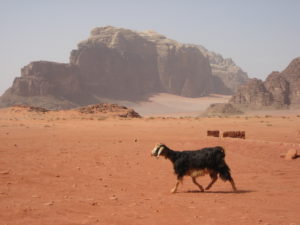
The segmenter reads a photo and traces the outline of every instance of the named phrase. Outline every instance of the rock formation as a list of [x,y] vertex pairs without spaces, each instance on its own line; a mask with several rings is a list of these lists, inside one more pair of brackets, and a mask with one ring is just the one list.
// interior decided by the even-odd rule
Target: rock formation
[[246,83],[249,79],[247,73],[243,71],[240,67],[237,66],[231,58],[226,58],[224,59],[221,55],[214,52],[209,51],[201,45],[197,45],[197,46],[200,50],[209,60],[212,71],[212,75],[217,77],[220,78],[227,87],[234,92],[237,91],[240,86]]
[[[43,61],[33,62],[21,69],[21,77],[17,77],[14,81],[12,87],[8,89],[0,99],[0,106],[6,106],[16,104],[28,104],[52,109],[73,107],[97,103],[102,99],[131,100],[139,100],[154,93],[165,92],[188,97],[198,97],[207,95],[211,93],[229,94],[233,85],[224,86],[224,81],[232,78],[220,78],[229,75],[225,73],[213,76],[209,61],[213,62],[211,58],[204,56],[201,50],[197,46],[178,43],[152,31],[140,32],[108,26],[96,28],[92,30],[89,38],[79,43],[77,49],[72,51],[70,57],[70,63],[67,64]],[[217,65],[218,61],[212,64]]]
[[292,106],[300,104],[300,56],[292,61],[286,69],[281,72],[272,72],[267,78],[264,82],[260,80],[256,79],[252,79],[245,85],[240,88],[231,99],[230,102],[236,104],[241,105],[252,108],[270,107],[281,108]]
[[[73,109],[67,110],[48,110],[44,108],[25,105],[15,105],[1,110],[2,113],[12,115],[15,113],[22,113],[23,115],[28,113],[39,114],[37,115],[47,114],[48,119],[54,119],[60,118],[64,120],[67,118],[76,119],[87,119],[91,120],[96,119],[100,119],[100,120],[108,118],[143,118],[139,114],[132,109],[121,105],[116,104],[104,103],[89,105]],[[41,116],[40,119],[44,119]],[[28,117],[31,118],[33,117]]]
[[74,109],[77,111],[84,114],[109,114],[112,116],[126,118],[141,118],[141,116],[136,112],[133,109],[125,107],[126,106],[121,106],[117,104],[103,103],[99,104],[89,105]]
[[203,116],[222,116],[237,115],[242,114],[244,113],[240,110],[236,108],[236,107],[229,103],[214,103],[216,104],[211,104],[202,115]]

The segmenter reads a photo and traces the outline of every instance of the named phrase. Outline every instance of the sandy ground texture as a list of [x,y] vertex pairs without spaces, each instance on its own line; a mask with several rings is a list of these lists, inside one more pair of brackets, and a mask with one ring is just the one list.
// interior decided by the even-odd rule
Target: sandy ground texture
[[[206,97],[190,98],[175,95],[167,93],[160,93],[149,97],[147,101],[138,102],[118,101],[114,100],[114,102],[123,105],[127,106],[133,109],[143,116],[170,116],[174,117],[189,116],[193,116],[193,117],[197,116],[203,112],[208,108],[210,104],[217,103],[227,103],[231,96],[225,95],[218,95],[214,94]],[[101,102],[109,102],[112,100],[106,99],[101,99]]]
[[[300,158],[288,161],[279,156],[291,149],[300,150],[300,115],[266,115],[219,118],[180,118],[106,119],[102,117],[75,117],[64,113],[52,114],[20,112],[10,113],[0,109],[0,225],[91,225],[95,224],[144,225],[158,224],[171,225],[193,224],[214,225],[256,224],[269,225],[300,225]],[[155,144],[161,142],[176,150],[192,149],[220,145],[226,149],[226,160],[230,167],[238,189],[237,193],[232,192],[230,184],[220,180],[208,191],[201,193],[192,182],[190,177],[186,177],[176,194],[169,193],[176,180],[171,163],[163,158],[157,159],[151,157],[150,153]],[[234,130],[246,130],[246,140],[239,139],[206,137],[207,129]],[[205,185],[209,184],[209,176],[197,178],[200,184]]]

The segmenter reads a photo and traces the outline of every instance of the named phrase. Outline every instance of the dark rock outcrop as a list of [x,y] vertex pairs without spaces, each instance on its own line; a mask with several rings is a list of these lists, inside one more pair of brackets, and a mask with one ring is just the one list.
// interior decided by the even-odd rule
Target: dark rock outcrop
[[141,118],[141,116],[136,112],[132,109],[128,108],[124,106],[121,106],[117,104],[103,103],[99,104],[90,105],[78,108],[75,110],[77,111],[84,114],[111,114],[114,116],[125,118]]
[[50,111],[46,109],[41,107],[36,107],[25,105],[13,105],[15,106],[11,107],[11,110],[14,112],[19,112],[23,110],[27,111],[28,112],[44,113],[46,113]]
[[149,95],[160,92],[165,92],[188,97],[198,97],[207,95],[211,93],[228,94],[232,91],[224,83],[220,76],[213,76],[208,57],[203,55],[199,48],[192,45],[182,44],[151,31],[140,32],[108,26],[93,29],[88,39],[79,43],[77,49],[71,52],[69,64],[41,61],[33,62],[21,69],[21,76],[15,79],[12,87],[8,89],[0,99],[0,106],[7,106],[15,104],[27,104],[51,109],[68,108],[97,103],[103,99],[130,100],[140,100]]
[[245,85],[240,88],[231,99],[230,102],[236,104],[246,106],[244,107],[257,108],[269,107],[276,108],[285,108],[291,106],[300,105],[300,56],[292,61],[286,69],[281,72],[272,72],[267,78],[264,82],[260,80],[256,79],[252,79]]
[[223,116],[236,115],[243,114],[243,112],[231,104],[229,103],[214,103],[216,104],[211,104],[202,115],[205,116]]

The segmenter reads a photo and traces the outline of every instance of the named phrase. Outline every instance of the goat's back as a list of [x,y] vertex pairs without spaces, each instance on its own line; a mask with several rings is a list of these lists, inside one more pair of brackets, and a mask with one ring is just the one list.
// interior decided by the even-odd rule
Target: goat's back
[[198,169],[207,168],[214,168],[219,165],[224,164],[225,151],[224,148],[220,147],[221,146],[218,146],[214,147],[207,147],[199,150],[191,151],[182,151],[181,154],[182,154],[180,158],[179,159],[182,163],[184,162],[191,168],[200,168]]

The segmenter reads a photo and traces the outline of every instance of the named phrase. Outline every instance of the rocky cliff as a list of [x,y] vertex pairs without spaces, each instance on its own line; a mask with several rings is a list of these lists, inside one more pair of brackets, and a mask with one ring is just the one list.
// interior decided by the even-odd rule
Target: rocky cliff
[[291,62],[286,69],[281,72],[272,72],[267,78],[264,82],[260,80],[256,79],[252,79],[245,85],[240,88],[231,99],[230,102],[236,104],[242,105],[247,107],[254,108],[271,107],[280,108],[292,106],[300,104],[300,56]]
[[221,76],[213,76],[209,60],[198,47],[179,43],[153,31],[137,32],[126,29],[108,26],[96,28],[92,30],[89,38],[79,43],[78,48],[72,51],[70,57],[70,63],[66,64],[42,61],[33,62],[21,69],[21,77],[17,77],[14,81],[12,87],[8,89],[0,99],[0,105],[5,106],[16,104],[28,104],[50,108],[69,108],[77,106],[96,103],[103,98],[123,100],[140,100],[144,97],[159,92],[165,92],[188,97],[195,97],[204,96],[212,93],[227,94],[231,92],[230,85],[225,85]]
[[247,73],[243,71],[240,67],[237,66],[231,58],[223,58],[223,56],[217,53],[208,50],[202,46],[201,45],[197,45],[197,46],[200,50],[209,60],[210,65],[212,70],[212,75],[217,77],[221,79],[226,86],[227,87],[234,92],[236,92],[240,86],[246,83],[249,79]]

